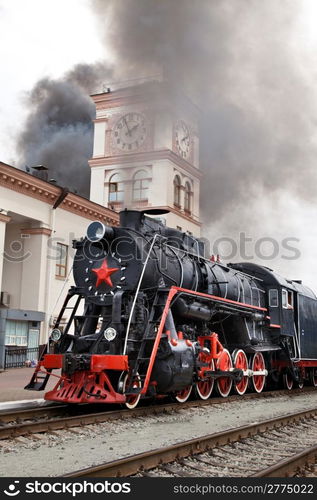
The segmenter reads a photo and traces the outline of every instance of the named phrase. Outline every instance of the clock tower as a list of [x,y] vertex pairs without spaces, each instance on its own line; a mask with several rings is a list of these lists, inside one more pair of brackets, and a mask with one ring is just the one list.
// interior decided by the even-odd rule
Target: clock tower
[[167,225],[198,236],[200,235],[199,207],[199,197],[201,173],[199,169],[199,149],[198,126],[199,112],[196,106],[179,91],[164,82],[148,82],[139,85],[92,95],[96,108],[93,156],[89,162],[91,169],[91,185],[90,200],[118,211],[124,208],[141,209],[164,209],[170,212],[164,216]]

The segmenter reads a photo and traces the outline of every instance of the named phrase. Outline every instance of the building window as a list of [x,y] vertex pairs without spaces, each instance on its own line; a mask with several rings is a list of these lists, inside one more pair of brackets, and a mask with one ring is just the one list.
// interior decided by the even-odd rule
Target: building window
[[64,244],[60,243],[57,243],[57,259],[56,263],[55,276],[59,278],[65,278],[67,274],[67,264],[68,246]]
[[5,333],[5,345],[22,346],[27,346],[28,328],[28,322],[24,321],[6,320]]
[[269,292],[269,306],[272,307],[278,307],[278,290],[276,289],[270,289]]
[[179,209],[181,206],[181,181],[179,176],[177,174],[174,179],[174,205],[178,207]]
[[189,182],[186,182],[185,187],[184,207],[184,210],[189,213],[191,212],[191,187]]
[[109,202],[123,202],[124,198],[124,184],[122,181],[121,175],[117,173],[118,174],[114,174],[110,177],[109,184]]
[[148,199],[149,180],[147,172],[144,170],[139,170],[139,171],[135,173],[133,180],[133,201],[146,200]]

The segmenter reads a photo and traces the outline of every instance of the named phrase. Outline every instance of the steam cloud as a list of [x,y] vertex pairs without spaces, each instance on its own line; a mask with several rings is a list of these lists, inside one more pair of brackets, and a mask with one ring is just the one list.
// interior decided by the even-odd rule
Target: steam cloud
[[[194,3],[190,0],[173,1],[167,0],[117,0],[113,1],[95,0],[93,2],[106,43],[111,45],[116,54],[119,66],[132,75],[149,73],[161,70],[177,86],[181,86],[204,111],[201,127],[201,163],[205,173],[202,196],[202,209],[207,220],[211,214],[218,216],[226,212],[228,205],[233,207],[253,195],[264,187],[269,193],[282,187],[307,198],[314,196],[316,140],[314,140],[316,126],[315,85],[307,62],[296,47],[296,31],[301,2],[290,0],[282,1],[270,0],[263,2],[256,0],[200,0]],[[106,30],[104,22],[111,16],[111,30]]]
[[[36,85],[29,98],[30,112],[28,122],[19,142],[22,157],[27,164],[40,162],[53,167],[71,186],[80,169],[83,182],[78,187],[85,195],[89,171],[86,160],[91,156],[92,142],[91,118],[93,110],[87,94],[96,83],[115,78],[127,78],[162,73],[177,86],[181,86],[203,110],[201,129],[201,166],[205,174],[202,186],[202,201],[203,219],[223,221],[223,232],[227,214],[231,215],[229,232],[234,219],[239,225],[237,213],[248,202],[252,213],[252,205],[260,195],[270,202],[282,190],[306,200],[312,200],[315,194],[316,120],[316,89],[310,66],[313,60],[297,41],[302,4],[301,0],[267,0],[263,2],[256,0],[158,0],[91,0],[104,44],[111,48],[116,59],[115,69],[108,70],[103,66],[88,66],[76,68],[61,81],[43,80]],[[243,224],[252,223],[252,216],[244,210]]]

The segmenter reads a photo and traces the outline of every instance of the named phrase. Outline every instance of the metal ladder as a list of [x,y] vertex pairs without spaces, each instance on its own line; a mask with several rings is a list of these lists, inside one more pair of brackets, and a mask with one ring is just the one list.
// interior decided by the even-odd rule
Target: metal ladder
[[[39,357],[38,363],[35,369],[30,381],[23,389],[30,390],[35,390],[39,391],[44,390],[51,375],[52,369],[47,369],[45,373],[41,371],[41,362],[44,358],[44,355],[48,353],[48,342],[43,349]],[[79,293],[74,305],[70,306],[68,304],[71,298],[74,297],[77,292],[70,290],[67,295],[57,318],[54,324],[54,329],[59,327],[65,311],[68,310],[72,310],[72,311],[65,329],[63,333],[67,333],[75,316],[76,312],[81,301],[83,297]]]

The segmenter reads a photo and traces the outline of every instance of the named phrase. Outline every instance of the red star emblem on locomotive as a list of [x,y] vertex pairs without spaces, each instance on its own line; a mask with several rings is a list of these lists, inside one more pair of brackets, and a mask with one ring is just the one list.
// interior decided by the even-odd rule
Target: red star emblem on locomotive
[[105,259],[102,264],[100,268],[96,268],[91,270],[97,275],[97,279],[96,286],[97,287],[104,282],[105,283],[112,287],[113,287],[113,284],[110,277],[113,273],[119,270],[119,268],[109,268],[108,265],[107,260]]

